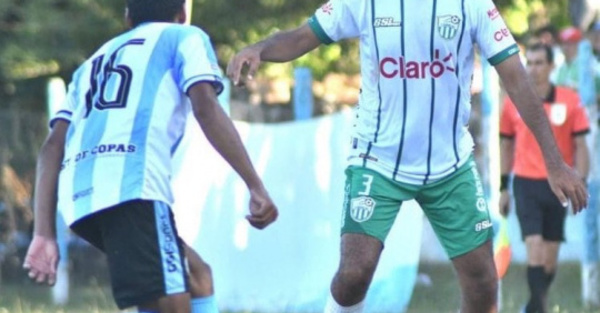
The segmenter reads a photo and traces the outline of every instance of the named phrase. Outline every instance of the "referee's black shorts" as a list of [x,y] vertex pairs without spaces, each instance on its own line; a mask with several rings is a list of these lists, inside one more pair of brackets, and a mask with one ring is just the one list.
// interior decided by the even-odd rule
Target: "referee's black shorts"
[[120,309],[141,305],[167,295],[188,292],[187,264],[185,258],[183,241],[179,237],[171,210],[168,205],[161,202],[138,200],[132,200],[95,213],[75,222],[71,227],[75,233],[106,254],[114,298],[117,305]]
[[564,241],[564,227],[567,209],[562,205],[551,189],[547,179],[532,179],[515,176],[513,182],[513,192],[515,200],[516,210],[521,230],[522,238],[532,235],[542,235],[543,239],[547,241]]

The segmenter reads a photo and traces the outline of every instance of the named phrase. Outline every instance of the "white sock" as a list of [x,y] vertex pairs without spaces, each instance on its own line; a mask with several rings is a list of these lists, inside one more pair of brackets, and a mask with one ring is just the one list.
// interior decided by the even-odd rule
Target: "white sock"
[[191,312],[194,313],[218,313],[218,310],[214,296],[207,296],[209,297],[197,298],[193,298],[191,301]]
[[348,307],[344,307],[338,304],[331,294],[328,298],[324,312],[325,313],[361,313],[363,312],[364,304],[364,300],[354,305]]

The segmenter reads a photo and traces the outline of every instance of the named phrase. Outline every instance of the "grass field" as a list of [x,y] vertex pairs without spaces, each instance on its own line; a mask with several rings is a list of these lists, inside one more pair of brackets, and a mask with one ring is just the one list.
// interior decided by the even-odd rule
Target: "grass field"
[[[57,307],[50,304],[50,293],[49,289],[31,284],[0,286],[0,313],[113,313],[118,312],[113,303],[110,292],[106,287],[93,281],[85,286],[71,287],[71,301],[66,307]],[[454,273],[449,265],[441,264],[422,264],[419,271],[431,278],[432,284],[428,286],[421,284],[416,286],[410,306],[407,313],[456,313],[459,305],[459,297],[458,286],[454,278]],[[598,309],[594,310],[584,309],[581,304],[580,297],[580,272],[578,263],[566,263],[561,265],[550,294],[551,313],[583,313],[600,312]],[[526,300],[528,295],[527,286],[525,279],[525,267],[521,265],[512,265],[502,284],[502,313],[517,313],[519,308]]]

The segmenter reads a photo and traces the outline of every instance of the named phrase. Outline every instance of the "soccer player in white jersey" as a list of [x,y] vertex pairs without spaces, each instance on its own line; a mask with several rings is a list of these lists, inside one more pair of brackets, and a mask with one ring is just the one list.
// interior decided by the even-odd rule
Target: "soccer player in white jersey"
[[256,172],[235,128],[218,103],[216,96],[222,90],[221,73],[208,35],[198,27],[179,25],[185,21],[184,0],[127,0],[127,18],[132,29],[108,41],[75,71],[64,106],[50,122],[51,131],[40,151],[36,184],[34,237],[24,263],[30,277],[40,283],[54,284],[58,257],[54,220],[58,206],[73,231],[107,254],[114,298],[119,308],[137,306],[140,312],[185,313],[217,313],[212,293],[212,279],[209,267],[179,238],[170,207],[173,201],[170,179],[172,156],[184,134],[186,117],[192,113],[213,146],[240,175],[250,190],[249,223],[260,230],[276,220],[278,212]]
[[[331,286],[331,296],[326,306],[325,312],[362,312],[364,299],[383,248],[383,244],[403,201],[416,199],[426,214],[456,270],[462,293],[461,313],[497,312],[496,298],[497,280],[492,254],[492,235],[491,222],[481,182],[472,158],[473,141],[467,129],[470,112],[470,87],[476,43],[484,58],[494,65],[511,97],[542,148],[553,191],[565,206],[571,201],[576,213],[587,205],[587,190],[578,175],[564,163],[554,141],[542,104],[529,82],[519,58],[517,45],[491,0],[424,0],[420,1],[390,0],[332,0],[320,7],[306,23],[295,29],[277,33],[240,51],[229,63],[227,73],[237,85],[254,75],[261,61],[286,62],[297,58],[323,44],[354,38],[360,40],[362,84],[356,123],[352,136],[342,221],[341,260]],[[244,66],[248,68],[248,77],[241,77]]]

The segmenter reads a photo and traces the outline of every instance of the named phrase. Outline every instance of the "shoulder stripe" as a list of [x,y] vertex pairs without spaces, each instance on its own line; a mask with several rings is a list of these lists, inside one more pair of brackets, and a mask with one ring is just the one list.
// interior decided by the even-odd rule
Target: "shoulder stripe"
[[577,131],[572,133],[573,138],[574,137],[584,135],[586,135],[590,133],[590,129],[588,128],[586,129]]
[[330,44],[334,42],[325,32],[319,22],[315,15],[314,15],[307,20],[308,24],[319,40],[324,44]]
[[513,55],[518,53],[520,51],[518,46],[517,44],[513,44],[495,55],[492,57],[488,59],[489,63],[494,66],[501,63],[501,62],[505,60],[509,57]]

